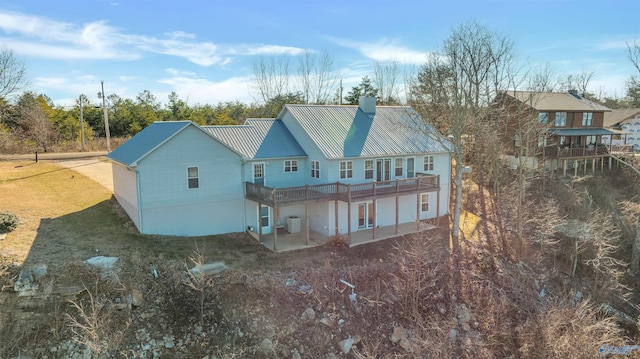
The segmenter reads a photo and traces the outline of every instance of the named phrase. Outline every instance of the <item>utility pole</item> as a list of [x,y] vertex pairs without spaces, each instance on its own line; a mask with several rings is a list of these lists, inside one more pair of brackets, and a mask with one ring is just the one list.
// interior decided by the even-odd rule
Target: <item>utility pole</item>
[[101,81],[102,97],[103,107],[105,130],[107,145],[107,153],[110,153],[110,133],[109,128],[108,115],[106,105],[106,96],[104,92],[104,83],[105,82]]
[[85,150],[85,136],[84,129],[83,110],[83,95],[79,95],[80,110],[80,114],[81,134],[81,151],[84,152]]

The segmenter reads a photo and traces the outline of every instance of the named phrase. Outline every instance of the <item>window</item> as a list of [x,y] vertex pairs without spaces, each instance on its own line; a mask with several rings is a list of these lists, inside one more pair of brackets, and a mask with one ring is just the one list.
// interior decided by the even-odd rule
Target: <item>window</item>
[[586,136],[586,144],[589,145],[595,145],[597,140],[597,136],[596,136],[590,135],[592,136]]
[[289,172],[297,172],[298,170],[298,161],[296,160],[285,160],[284,163],[284,172],[288,173]]
[[352,161],[340,161],[339,165],[340,167],[340,178],[343,179],[347,178],[351,178],[353,177],[352,172]]
[[433,171],[434,167],[434,157],[432,156],[424,156],[424,171]]
[[373,179],[374,168],[373,167],[373,160],[365,160],[365,166],[364,173],[365,179]]
[[423,212],[427,212],[429,209],[429,194],[423,193],[425,194],[421,194],[421,211]]
[[539,112],[538,117],[538,123],[541,124],[548,124],[549,122],[549,116],[548,112]]
[[403,159],[401,158],[396,158],[395,161],[395,175],[396,177],[400,177],[403,176],[403,170],[404,172],[403,165]]
[[555,126],[559,127],[563,127],[566,126],[567,113],[565,112],[556,112],[555,115]]
[[583,115],[582,122],[582,126],[592,126],[593,122],[593,113],[591,112],[584,112]]
[[189,167],[187,168],[188,176],[188,188],[191,189],[199,188],[198,167]]
[[314,178],[320,178],[320,162],[318,161],[311,161],[311,177]]
[[264,227],[268,227],[269,225],[270,220],[269,217],[269,207],[267,206],[262,206],[260,212],[260,218],[261,226]]

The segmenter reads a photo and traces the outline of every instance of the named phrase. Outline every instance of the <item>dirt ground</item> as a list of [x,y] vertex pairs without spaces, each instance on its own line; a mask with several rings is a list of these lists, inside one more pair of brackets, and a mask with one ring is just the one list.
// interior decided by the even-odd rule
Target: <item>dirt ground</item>
[[[496,204],[485,200],[484,191],[471,187],[468,211],[463,232],[466,238],[461,253],[452,256],[448,246],[448,222],[442,219],[440,229],[351,248],[330,245],[276,254],[244,233],[190,238],[140,235],[106,188],[78,172],[54,163],[0,162],[0,209],[13,211],[23,220],[20,226],[0,243],[0,358],[305,358],[335,359],[340,358],[494,358],[498,357],[547,358],[577,358],[597,356],[603,342],[614,347],[634,343],[634,337],[593,307],[588,299],[575,303],[576,290],[585,288],[563,274],[568,258],[553,256],[553,266],[545,268],[535,247],[514,247],[516,238],[497,235]],[[26,294],[17,294],[13,289],[21,271],[34,269],[45,263],[49,272],[36,281],[37,288]],[[83,261],[97,255],[119,257],[116,267],[104,272],[88,266]],[[202,277],[189,269],[200,264],[223,261],[229,269]],[[602,193],[610,193],[602,178]],[[500,254],[510,248],[520,254]],[[630,357],[640,357],[638,350]]]

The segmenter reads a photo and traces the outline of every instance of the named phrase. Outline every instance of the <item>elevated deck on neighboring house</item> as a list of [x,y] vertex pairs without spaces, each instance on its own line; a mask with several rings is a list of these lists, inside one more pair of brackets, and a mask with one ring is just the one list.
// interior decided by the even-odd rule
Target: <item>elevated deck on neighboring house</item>
[[634,147],[631,145],[613,145],[612,147],[601,145],[599,146],[571,147],[545,147],[543,150],[543,157],[547,159],[577,159],[598,158],[607,157],[611,155],[622,156],[629,155],[633,155],[634,151]]
[[440,191],[440,179],[438,175],[418,174],[419,177],[376,182],[369,182],[357,184],[343,184],[339,182],[326,184],[281,188],[272,188],[257,184],[246,182],[246,198],[272,207],[289,205],[311,201],[318,201],[337,200],[349,203],[353,201],[361,201],[402,195],[436,191]]

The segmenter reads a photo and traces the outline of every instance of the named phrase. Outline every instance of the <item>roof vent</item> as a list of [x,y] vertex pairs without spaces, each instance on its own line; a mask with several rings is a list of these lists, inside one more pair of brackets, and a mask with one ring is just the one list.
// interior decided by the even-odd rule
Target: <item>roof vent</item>
[[364,96],[360,96],[359,99],[359,109],[363,112],[369,114],[375,114],[376,110],[376,97]]

